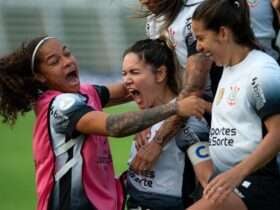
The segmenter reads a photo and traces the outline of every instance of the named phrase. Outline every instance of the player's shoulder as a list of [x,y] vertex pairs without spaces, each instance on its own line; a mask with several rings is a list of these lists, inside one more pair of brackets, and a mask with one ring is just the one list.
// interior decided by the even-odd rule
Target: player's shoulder
[[77,93],[64,93],[59,95],[54,99],[53,103],[53,107],[61,111],[65,111],[81,105],[84,104],[85,104],[86,99],[85,96],[82,95]]
[[252,50],[254,51],[250,52],[248,66],[250,66],[250,75],[253,77],[257,76],[261,77],[265,79],[266,78],[273,77],[279,75],[280,77],[280,69],[279,65],[275,59],[266,53],[259,50]]
[[279,64],[277,62],[273,57],[266,53],[260,50],[252,50],[249,54],[249,58],[251,62],[257,64],[255,65],[264,66],[269,66],[273,67],[277,69],[279,68]]

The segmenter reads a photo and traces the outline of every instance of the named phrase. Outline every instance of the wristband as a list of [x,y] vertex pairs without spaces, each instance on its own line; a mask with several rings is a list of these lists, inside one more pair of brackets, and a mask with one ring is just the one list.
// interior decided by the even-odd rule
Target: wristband
[[187,153],[189,158],[192,163],[193,166],[198,164],[199,163],[203,161],[210,160],[209,150],[209,146],[208,142],[198,142],[192,145],[187,149]]

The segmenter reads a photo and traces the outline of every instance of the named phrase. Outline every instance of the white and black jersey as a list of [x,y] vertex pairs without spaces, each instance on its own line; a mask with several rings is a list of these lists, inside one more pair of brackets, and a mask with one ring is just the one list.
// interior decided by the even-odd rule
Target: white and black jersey
[[[186,64],[186,60],[189,54],[188,49],[194,44],[195,38],[192,32],[191,27],[192,16],[194,11],[197,7],[203,0],[189,0],[184,3],[184,5],[174,21],[171,24],[168,28],[168,32],[170,40],[175,48],[175,51],[180,64],[184,69]],[[163,17],[156,18],[155,15],[150,15],[152,16],[147,17],[146,28],[146,33],[148,37],[152,39],[156,39],[160,37],[161,30],[164,23],[163,21]]]
[[278,29],[274,27],[274,18],[276,18],[273,11],[272,5],[270,0],[247,0],[250,10],[250,16],[251,26],[258,41],[267,53],[273,57],[277,60],[279,57],[279,52],[275,49],[274,45],[274,41],[276,37],[277,30]]
[[253,152],[263,138],[265,134],[263,127],[263,121],[268,117],[275,114],[280,113],[280,70],[279,66],[273,58],[263,52],[256,50],[252,50],[242,62],[233,66],[225,67],[223,72],[213,104],[212,111],[212,119],[210,133],[210,154],[215,166],[219,172],[226,171],[244,159]]
[[[84,191],[83,174],[83,165],[82,148],[84,147],[86,136],[80,133],[75,129],[77,123],[84,114],[94,110],[94,108],[87,105],[88,96],[80,93],[64,93],[55,97],[51,103],[48,118],[49,132],[52,148],[55,155],[55,164],[54,162],[55,172],[54,176],[55,182],[52,190],[49,208],[49,210],[58,210],[56,209],[65,210],[92,210],[97,209],[89,201]],[[102,86],[95,86],[103,106],[109,101],[109,93],[107,88]]]
[[[168,32],[169,38],[174,47],[177,58],[180,64],[182,70],[185,70],[187,59],[187,57],[195,53],[196,53],[196,39],[192,31],[191,26],[192,20],[192,16],[195,10],[198,6],[204,0],[187,0],[184,4],[181,10],[175,19],[168,28]],[[153,14],[147,17],[146,28],[146,33],[148,37],[152,39],[156,39],[160,37],[163,25],[164,25],[164,16],[156,17]],[[208,98],[213,99],[213,94],[211,89],[211,85],[210,74],[205,88],[204,93]]]
[[[172,209],[172,207],[178,207],[175,209],[181,209],[179,206],[183,207],[184,196],[192,191],[194,186],[194,173],[190,162],[185,154],[187,149],[187,143],[189,138],[197,138],[201,141],[208,141],[209,131],[208,123],[204,119],[200,120],[194,117],[190,117],[186,122],[184,127],[163,147],[161,154],[159,158],[152,169],[153,170],[147,171],[145,175],[140,175],[131,170],[128,171],[128,187],[127,191],[129,196],[141,206],[146,206],[152,209],[160,209],[164,206],[168,209]],[[151,136],[149,141],[151,141],[163,122],[160,122],[151,127]],[[137,152],[134,143],[132,146],[130,160],[134,158]]]

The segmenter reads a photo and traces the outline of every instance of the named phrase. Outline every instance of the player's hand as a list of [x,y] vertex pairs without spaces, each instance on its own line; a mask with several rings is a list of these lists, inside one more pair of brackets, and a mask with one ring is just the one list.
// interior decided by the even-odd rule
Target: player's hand
[[137,153],[134,159],[132,160],[131,165],[132,168],[136,173],[141,174],[142,171],[146,171],[151,169],[156,161],[159,157],[161,152],[162,146],[157,143],[158,142],[152,141],[148,143],[140,148]]
[[136,134],[134,138],[135,142],[135,146],[138,151],[142,146],[143,146],[147,144],[150,137],[151,133],[149,128],[146,129]]
[[221,203],[228,197],[231,192],[233,192],[236,187],[240,184],[243,179],[240,172],[237,167],[233,167],[227,171],[218,175],[209,182],[205,188],[203,194],[204,198],[208,199],[214,203],[220,204]]
[[211,110],[211,103],[208,102],[196,96],[190,96],[183,99],[177,101],[177,114],[182,117],[196,116],[197,117],[201,119],[206,111]]

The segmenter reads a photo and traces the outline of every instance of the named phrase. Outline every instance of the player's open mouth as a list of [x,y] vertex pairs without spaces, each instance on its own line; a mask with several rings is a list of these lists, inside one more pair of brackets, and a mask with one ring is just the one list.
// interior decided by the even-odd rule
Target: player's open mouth
[[137,103],[140,108],[144,108],[142,107],[143,105],[143,99],[141,93],[141,92],[136,89],[133,89],[132,88],[128,89],[129,92],[134,101]]
[[79,80],[78,72],[75,70],[73,70],[69,72],[66,74],[66,77],[67,81],[76,82]]
[[140,92],[138,90],[134,89],[130,89],[129,92],[132,97],[135,97],[140,96]]

